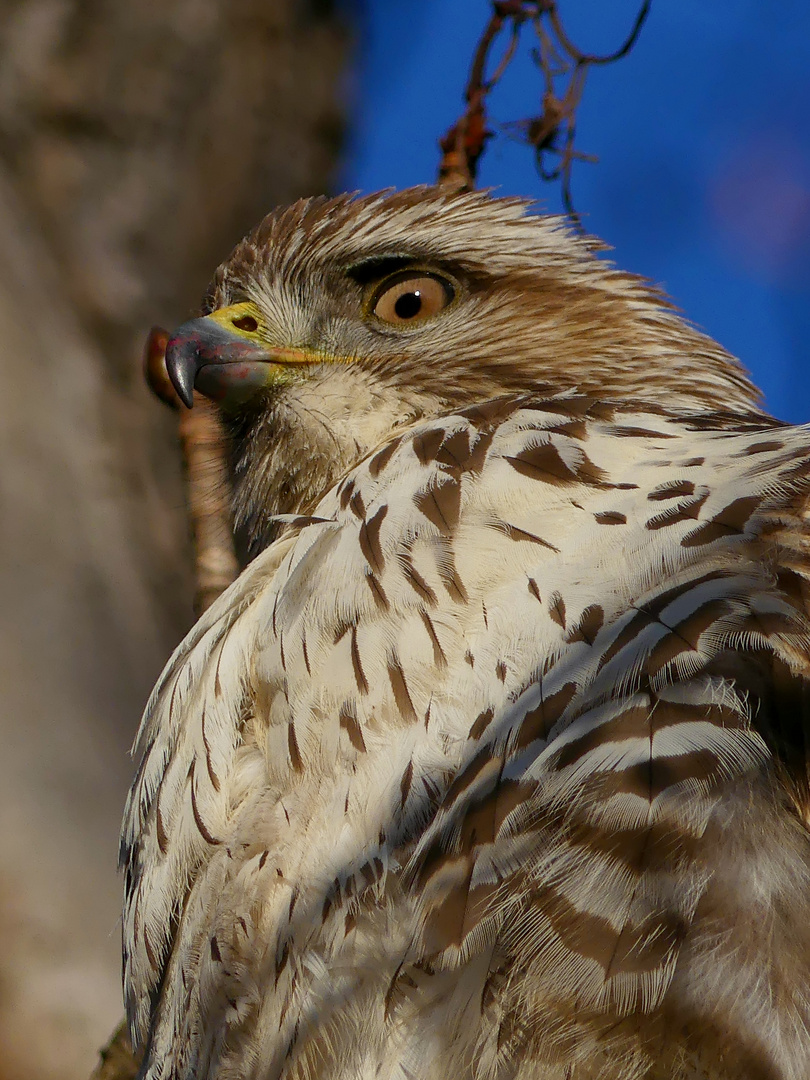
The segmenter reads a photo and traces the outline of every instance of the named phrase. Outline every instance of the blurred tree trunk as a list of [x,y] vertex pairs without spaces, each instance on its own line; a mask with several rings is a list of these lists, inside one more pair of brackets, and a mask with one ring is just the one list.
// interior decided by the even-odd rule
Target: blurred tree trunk
[[119,882],[114,871],[118,825],[131,767],[127,753],[150,684],[192,617],[188,541],[173,416],[151,398],[143,385],[137,360],[149,324],[175,325],[192,313],[216,264],[271,205],[325,189],[341,139],[340,83],[347,38],[329,2],[284,0],[0,0],[0,610],[0,1080],[85,1080],[122,1010],[119,983]]

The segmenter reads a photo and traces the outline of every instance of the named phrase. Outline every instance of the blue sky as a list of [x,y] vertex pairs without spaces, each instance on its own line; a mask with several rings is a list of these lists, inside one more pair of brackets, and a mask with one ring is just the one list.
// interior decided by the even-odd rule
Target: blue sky
[[[810,422],[810,2],[783,0],[776,6],[750,0],[653,0],[652,12],[633,53],[617,64],[590,72],[578,124],[578,147],[599,157],[599,163],[575,166],[573,196],[589,230],[610,242],[617,263],[662,283],[684,313],[742,359],[765,392],[767,408],[784,420]],[[355,128],[339,186],[364,191],[433,181],[438,160],[436,141],[458,114],[469,58],[491,8],[486,0],[366,0],[356,87]],[[535,196],[550,210],[560,209],[558,188],[537,178],[529,148],[502,134],[490,143],[478,181],[503,193]],[[559,0],[568,34],[584,49],[606,53],[622,41],[635,17],[636,0]],[[513,120],[536,112],[541,82],[529,56],[530,30],[526,28],[526,45],[491,102],[494,121]]]

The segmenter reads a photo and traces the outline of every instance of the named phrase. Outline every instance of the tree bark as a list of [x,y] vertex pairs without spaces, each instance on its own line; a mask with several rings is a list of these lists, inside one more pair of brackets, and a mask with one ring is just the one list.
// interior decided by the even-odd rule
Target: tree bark
[[142,345],[150,324],[175,325],[194,313],[212,270],[240,236],[274,204],[325,189],[340,144],[343,120],[339,89],[349,37],[328,3],[284,0],[0,0],[0,399],[0,741],[0,1080],[85,1080],[122,1012],[119,978],[120,884],[114,871],[118,826],[132,766],[126,754],[148,691],[167,655],[192,620],[193,583],[175,417],[150,396],[139,369]]

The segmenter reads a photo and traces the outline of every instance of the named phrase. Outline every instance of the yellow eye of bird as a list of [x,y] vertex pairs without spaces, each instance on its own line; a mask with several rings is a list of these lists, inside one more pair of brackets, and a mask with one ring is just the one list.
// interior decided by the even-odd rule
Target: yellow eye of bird
[[431,274],[407,271],[384,282],[373,301],[371,309],[375,316],[385,322],[397,325],[404,325],[422,321],[435,315],[447,306],[453,298],[453,291],[449,283],[443,279]]

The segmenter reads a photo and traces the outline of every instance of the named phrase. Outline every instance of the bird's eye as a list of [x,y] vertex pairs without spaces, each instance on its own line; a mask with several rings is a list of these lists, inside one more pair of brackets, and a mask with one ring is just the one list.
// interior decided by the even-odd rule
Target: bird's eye
[[379,320],[396,325],[406,325],[420,322],[433,316],[448,306],[454,296],[454,291],[449,282],[439,276],[422,272],[407,271],[386,280],[378,287],[370,306],[371,311]]

